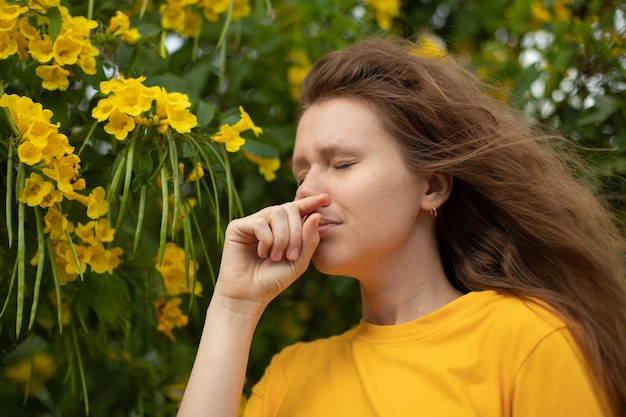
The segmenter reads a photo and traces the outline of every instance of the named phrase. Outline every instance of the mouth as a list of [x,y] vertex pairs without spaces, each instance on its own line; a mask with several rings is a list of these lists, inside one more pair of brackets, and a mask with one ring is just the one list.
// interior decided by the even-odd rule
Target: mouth
[[320,236],[324,235],[332,229],[339,225],[339,223],[331,220],[322,218],[319,224],[318,229]]

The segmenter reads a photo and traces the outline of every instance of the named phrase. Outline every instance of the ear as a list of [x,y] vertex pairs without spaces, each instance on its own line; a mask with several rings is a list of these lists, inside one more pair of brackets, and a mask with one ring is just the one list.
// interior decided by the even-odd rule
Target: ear
[[453,179],[451,175],[441,172],[434,171],[427,173],[427,177],[428,185],[427,190],[423,196],[421,202],[420,207],[422,210],[429,211],[433,208],[439,208],[449,197],[452,191]]

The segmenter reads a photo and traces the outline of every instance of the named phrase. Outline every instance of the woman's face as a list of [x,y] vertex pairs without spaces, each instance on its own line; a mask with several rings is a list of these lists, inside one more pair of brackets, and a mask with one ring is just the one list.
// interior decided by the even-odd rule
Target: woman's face
[[376,111],[362,101],[346,98],[335,98],[312,105],[305,111],[298,126],[293,157],[293,171],[299,184],[295,199],[326,192],[330,197],[329,204],[316,211],[322,215],[319,229],[321,241],[312,261],[320,271],[328,274],[352,276],[358,278],[369,274],[388,273],[389,269],[407,267],[408,259],[415,258],[424,242],[424,233],[435,234],[429,214],[429,175],[425,173],[413,173],[407,168],[396,142],[383,128]]

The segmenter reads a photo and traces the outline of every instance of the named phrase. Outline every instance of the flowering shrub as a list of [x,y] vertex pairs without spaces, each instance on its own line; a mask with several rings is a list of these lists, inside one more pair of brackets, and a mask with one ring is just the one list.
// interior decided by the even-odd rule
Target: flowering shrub
[[[496,4],[487,0],[424,2],[365,0],[322,0],[314,2],[227,0],[130,0],[122,3],[68,0],[0,0],[0,178],[4,211],[0,217],[0,398],[5,415],[173,415],[186,383],[219,262],[224,225],[235,216],[292,198],[296,183],[288,172],[300,86],[317,57],[367,36],[387,32],[419,38],[414,53],[438,58],[452,51],[468,61],[482,78],[497,85],[493,93],[522,105],[530,116],[546,120],[589,146],[615,149],[595,159],[606,177],[598,182],[620,196],[625,192],[613,178],[626,173],[626,165],[616,155],[626,139],[623,112],[624,9],[615,2],[596,2],[520,0]],[[345,282],[303,278],[271,305],[258,329],[251,354],[248,387],[258,380],[271,355],[288,342],[340,332],[358,320],[357,298]]]

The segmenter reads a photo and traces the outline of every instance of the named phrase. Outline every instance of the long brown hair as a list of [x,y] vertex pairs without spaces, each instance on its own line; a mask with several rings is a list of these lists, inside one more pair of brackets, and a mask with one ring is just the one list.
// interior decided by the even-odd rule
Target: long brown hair
[[436,170],[454,176],[452,193],[437,217],[437,232],[442,260],[449,280],[462,292],[493,289],[527,299],[541,299],[549,305],[564,319],[584,354],[599,384],[616,410],[626,410],[626,287],[624,277],[624,241],[608,210],[580,181],[581,166],[565,148],[567,141],[526,126],[521,115],[489,96],[477,78],[451,58],[428,58],[414,53],[412,43],[369,38],[342,51],[329,54],[318,61],[305,80],[300,105],[301,113],[314,103],[334,97],[349,97],[366,101],[378,110],[385,128],[398,140],[409,167],[417,171]]

